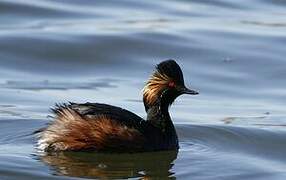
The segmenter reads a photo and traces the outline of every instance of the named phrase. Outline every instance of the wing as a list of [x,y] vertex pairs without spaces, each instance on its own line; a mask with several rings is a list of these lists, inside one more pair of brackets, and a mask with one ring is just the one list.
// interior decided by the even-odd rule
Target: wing
[[45,129],[40,132],[38,144],[39,149],[47,151],[77,150],[120,151],[141,151],[146,140],[143,132],[147,123],[143,119],[131,112],[118,107],[96,103],[87,103],[83,104],[69,103],[71,104],[56,105],[56,108],[52,109],[56,116],[54,121]]
[[[89,117],[87,118],[92,120],[92,119],[96,120],[98,116],[104,116],[119,122],[129,127],[140,128],[145,122],[146,121],[137,115],[129,111],[122,108],[110,105],[98,103],[85,103],[83,104],[71,103],[68,105],[63,105],[75,111],[84,117]],[[60,110],[64,106],[58,106]],[[57,113],[57,108],[56,111]]]

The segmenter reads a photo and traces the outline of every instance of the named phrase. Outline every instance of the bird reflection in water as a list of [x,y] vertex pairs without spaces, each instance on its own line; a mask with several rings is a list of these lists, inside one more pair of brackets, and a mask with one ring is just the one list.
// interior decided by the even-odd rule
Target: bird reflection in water
[[147,179],[158,178],[162,179],[168,178],[175,179],[172,169],[174,161],[177,157],[177,151],[163,151],[161,152],[135,153],[133,154],[120,154],[102,153],[80,152],[65,152],[49,153],[39,156],[40,160],[51,167],[52,171],[54,171],[56,175],[59,175],[75,177],[96,178],[106,179],[113,178],[132,178]]

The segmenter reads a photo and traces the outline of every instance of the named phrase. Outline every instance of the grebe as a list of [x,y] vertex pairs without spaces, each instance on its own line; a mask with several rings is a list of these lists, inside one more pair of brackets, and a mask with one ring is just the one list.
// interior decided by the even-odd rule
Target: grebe
[[188,94],[195,95],[199,92],[186,88],[184,84],[183,74],[178,64],[173,60],[166,60],[157,65],[155,71],[148,80],[143,90],[143,98],[145,109],[147,113],[147,119],[145,120],[130,111],[117,107],[105,104],[95,103],[86,103],[82,104],[72,103],[57,105],[52,110],[55,116],[53,121],[45,128],[38,130],[38,149],[49,152],[58,151],[89,151],[112,152],[138,152],[168,150],[176,150],[179,148],[178,139],[175,128],[169,114],[168,109],[177,97],[183,94]]

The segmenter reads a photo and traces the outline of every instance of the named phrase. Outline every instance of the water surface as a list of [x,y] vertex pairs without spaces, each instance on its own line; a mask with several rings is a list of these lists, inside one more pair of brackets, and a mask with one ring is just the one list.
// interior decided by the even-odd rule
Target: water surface
[[[286,62],[286,2],[278,0],[229,1],[225,0],[207,0],[151,1],[137,2],[129,0],[118,1],[58,0],[0,0],[0,7],[0,153],[0,179],[36,179],[127,178],[220,179],[286,179],[286,173],[286,130],[285,90]],[[180,152],[163,152],[132,154],[105,154],[81,153],[41,154],[35,150],[35,138],[32,132],[42,127],[51,120],[49,108],[56,102],[103,102],[123,107],[145,117],[141,91],[155,64],[170,58],[175,59],[182,67],[185,77],[186,85],[198,90],[201,94],[195,97],[185,96],[179,97],[170,110],[180,138]]]

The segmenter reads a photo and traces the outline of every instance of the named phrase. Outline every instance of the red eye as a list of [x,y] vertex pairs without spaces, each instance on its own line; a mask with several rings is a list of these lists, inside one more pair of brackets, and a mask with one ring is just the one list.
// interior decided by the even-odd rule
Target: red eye
[[175,84],[172,80],[171,82],[169,82],[168,86],[173,88],[174,86],[175,88]]

